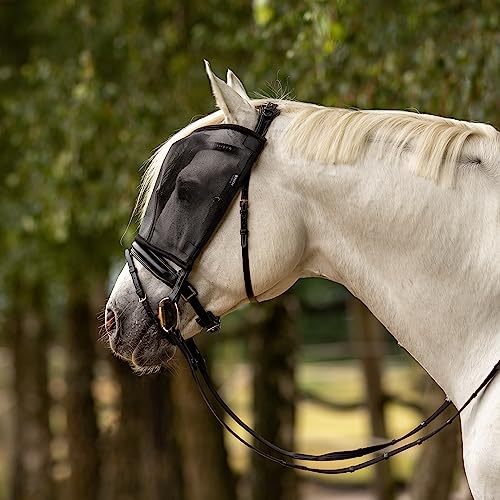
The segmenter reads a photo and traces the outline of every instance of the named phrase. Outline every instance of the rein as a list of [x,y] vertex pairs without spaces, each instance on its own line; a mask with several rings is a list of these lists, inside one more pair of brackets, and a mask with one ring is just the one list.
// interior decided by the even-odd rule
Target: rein
[[[206,361],[196,345],[193,338],[185,340],[177,328],[166,330],[162,325],[162,321],[154,312],[146,298],[130,251],[126,249],[125,255],[133,282],[140,300],[148,316],[170,343],[179,348],[186,360],[198,389],[207,406],[219,423],[241,443],[254,452],[266,459],[285,467],[300,470],[330,475],[351,473],[373,465],[423,443],[455,421],[459,416],[491,381],[500,369],[500,359],[479,386],[462,406],[455,413],[436,429],[406,444],[377,455],[373,458],[351,466],[329,469],[321,469],[293,463],[294,460],[322,462],[338,461],[362,457],[395,445],[423,430],[449,407],[453,404],[448,397],[436,411],[411,430],[402,436],[376,445],[350,450],[336,451],[318,455],[314,455],[291,452],[276,445],[257,433],[236,415],[219,394],[208,372]],[[279,458],[256,447],[238,434],[218,413],[215,404],[240,427],[261,444],[285,458]]]
[[[384,450],[413,436],[424,429],[447,409],[452,403],[448,397],[432,414],[403,436],[378,444],[351,450],[336,451],[317,455],[292,452],[278,446],[256,432],[238,417],[219,394],[209,375],[206,363],[193,338],[185,340],[179,329],[179,315],[178,302],[181,297],[190,304],[197,316],[197,322],[208,332],[218,331],[220,327],[220,319],[211,312],[206,310],[199,301],[196,289],[188,282],[189,266],[174,267],[165,254],[142,238],[133,243],[131,248],[124,251],[130,274],[138,297],[147,315],[161,334],[181,351],[187,362],[194,380],[203,399],[218,422],[241,443],[262,457],[280,465],[289,468],[329,475],[351,473],[378,463],[411,448],[422,444],[456,420],[485,387],[489,384],[500,370],[500,359],[479,386],[461,407],[449,418],[434,430],[408,443],[378,454],[370,459],[350,466],[327,469],[323,469],[298,464],[293,461],[330,462],[358,458]],[[250,169],[248,169],[241,185],[240,216],[240,226],[243,272],[246,294],[250,301],[257,302],[253,289],[250,271],[248,247],[248,198]],[[158,303],[158,316],[152,308],[142,285],[134,261],[134,257],[155,276],[171,288],[170,294]],[[264,143],[264,137],[273,120],[279,113],[276,103],[269,103],[259,108],[259,118],[254,132],[246,130],[253,133]],[[245,431],[269,451],[262,450],[239,435],[220,415],[216,408],[221,410],[238,426]],[[231,152],[232,145],[222,144],[219,149]],[[260,151],[256,149],[251,159],[255,160]],[[242,127],[225,126],[241,132]]]

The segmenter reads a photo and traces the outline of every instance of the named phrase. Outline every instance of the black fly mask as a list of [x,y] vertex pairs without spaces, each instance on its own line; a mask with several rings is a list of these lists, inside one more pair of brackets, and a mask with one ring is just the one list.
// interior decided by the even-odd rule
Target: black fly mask
[[266,143],[265,134],[272,121],[279,113],[276,104],[268,103],[259,109],[259,119],[255,130],[232,124],[224,124],[200,128],[172,145],[163,163],[147,207],[138,235],[126,257],[136,289],[151,317],[151,308],[139,283],[131,255],[136,258],[152,273],[172,289],[170,294],[159,303],[159,317],[162,328],[169,336],[173,335],[178,323],[178,301],[182,297],[193,306],[199,324],[209,331],[219,330],[219,318],[204,309],[198,299],[196,289],[186,280],[196,259],[216,229],[238,192],[243,191],[240,205],[242,254],[245,286],[250,299],[254,299],[250,276],[248,260],[247,198],[250,170]]
[[252,166],[265,144],[265,138],[248,129],[233,125],[218,125],[201,128],[172,145],[163,163],[136,240],[140,245],[171,260],[185,271],[189,273],[196,258],[216,228],[249,173]]

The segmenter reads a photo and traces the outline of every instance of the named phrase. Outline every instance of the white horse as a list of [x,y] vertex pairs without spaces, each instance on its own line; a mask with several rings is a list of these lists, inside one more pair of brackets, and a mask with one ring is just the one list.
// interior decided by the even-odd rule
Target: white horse
[[[281,114],[275,119],[267,135],[268,142],[253,169],[250,185],[250,258],[253,287],[259,302],[280,295],[301,277],[319,276],[342,284],[363,301],[394,336],[444,390],[457,407],[463,404],[499,360],[500,350],[500,133],[489,125],[400,111],[352,111],[296,102],[277,100]],[[242,274],[238,205],[235,201],[189,275],[205,307],[221,317],[247,301]],[[465,469],[475,499],[500,499],[500,375],[489,385],[462,415]],[[128,270],[124,268],[116,283],[107,307],[111,349],[143,371],[153,370],[170,359],[174,348],[158,335],[138,301]],[[189,125],[174,136],[156,152],[145,175],[140,202],[146,204],[169,146],[199,127],[224,121],[254,128],[257,118],[256,105],[263,102],[249,99],[239,79],[229,70],[226,83],[215,76],[207,65],[207,71],[219,111]],[[139,274],[152,305],[166,295],[166,287],[138,263]],[[186,339],[200,331],[189,306],[181,304],[181,332]]]

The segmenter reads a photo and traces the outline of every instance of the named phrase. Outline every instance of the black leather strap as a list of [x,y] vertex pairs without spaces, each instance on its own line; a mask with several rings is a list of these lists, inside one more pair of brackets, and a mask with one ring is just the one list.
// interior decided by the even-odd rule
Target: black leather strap
[[145,292],[141,285],[135,265],[134,265],[130,250],[126,248],[125,253],[125,258],[128,265],[128,269],[136,292],[139,298],[139,302],[146,301],[147,297]]
[[240,231],[241,239],[242,263],[244,282],[246,294],[250,302],[258,302],[254,294],[250,271],[248,241],[249,237],[248,224],[248,202],[249,180],[249,176],[247,176],[242,188],[240,204]]
[[261,136],[265,136],[272,122],[280,113],[277,103],[267,102],[262,106],[258,107],[259,113],[258,121],[255,128],[255,132]]
[[195,312],[197,316],[196,320],[198,324],[204,328],[208,333],[213,333],[217,332],[220,328],[220,318],[211,312],[206,310],[199,301],[196,295],[193,296],[187,300]]
[[154,254],[150,249],[144,250],[141,245],[134,241],[131,250],[126,249],[125,254],[131,276],[137,293],[140,299],[147,302],[146,295],[140,283],[135,266],[132,260],[132,256],[136,258],[157,278],[172,288],[170,294],[172,301],[177,302],[180,294],[186,302],[191,305],[197,316],[196,322],[210,333],[217,332],[220,328],[220,318],[204,308],[198,299],[198,294],[196,289],[187,281],[185,272],[182,270],[177,271],[168,263],[167,259]]
[[[279,447],[268,441],[240,420],[219,395],[209,376],[205,363],[200,363],[195,367],[191,367],[192,375],[205,402],[219,423],[239,441],[254,452],[266,459],[288,468],[330,475],[349,473],[368,467],[401,453],[406,450],[422,444],[445,428],[458,418],[463,411],[491,381],[500,370],[500,359],[477,389],[457,411],[441,425],[427,434],[406,444],[378,455],[371,459],[354,465],[332,469],[319,469],[294,463],[293,460],[312,461],[336,461],[361,457],[389,447],[415,434],[425,428],[451,405],[451,401],[447,398],[439,408],[429,417],[403,436],[385,443],[358,449],[333,452],[317,456],[290,452]],[[220,408],[235,422],[259,442],[280,455],[286,457],[285,459],[276,457],[252,445],[233,430],[215,409],[198,377],[198,373],[201,373],[205,386]]]
[[[243,184],[241,193],[240,206],[240,229],[242,256],[242,263],[243,273],[246,295],[250,302],[258,302],[255,296],[252,283],[251,276],[249,258],[249,250],[248,246],[249,240],[248,220],[249,198],[249,193],[250,171]],[[269,102],[259,108],[259,114],[258,121],[255,128],[255,132],[261,136],[265,136],[272,122],[279,114],[279,110],[277,104]]]
[[134,257],[144,266],[157,278],[172,288],[175,286],[183,272],[182,270],[177,271],[170,264],[165,257],[155,252],[149,247],[145,247],[137,240],[133,242],[130,250]]

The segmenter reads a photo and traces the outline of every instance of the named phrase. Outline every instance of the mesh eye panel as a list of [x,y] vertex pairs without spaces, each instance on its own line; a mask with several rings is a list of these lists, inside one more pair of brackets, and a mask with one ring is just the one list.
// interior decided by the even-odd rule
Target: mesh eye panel
[[265,144],[265,138],[248,129],[235,125],[219,125],[201,128],[172,145],[163,163],[145,213],[137,238],[140,243],[171,259],[184,269],[189,271],[199,253],[217,227]]

